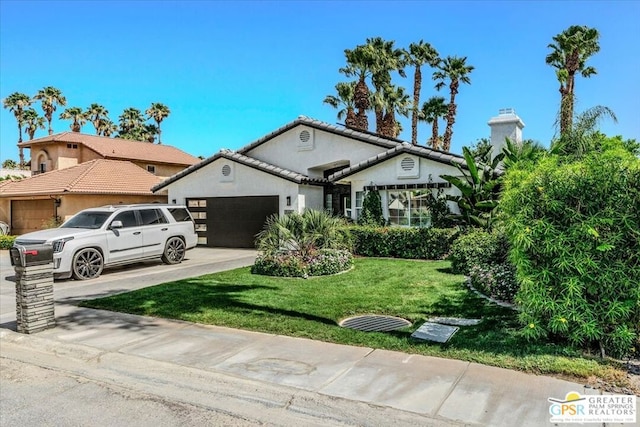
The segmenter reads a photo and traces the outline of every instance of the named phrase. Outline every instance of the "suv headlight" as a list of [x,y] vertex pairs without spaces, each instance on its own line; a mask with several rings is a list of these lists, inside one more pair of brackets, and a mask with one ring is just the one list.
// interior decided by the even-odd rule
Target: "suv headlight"
[[66,242],[74,239],[74,237],[68,237],[66,238],[54,241],[52,245],[53,247],[53,251],[54,253],[58,253],[62,251],[64,247]]

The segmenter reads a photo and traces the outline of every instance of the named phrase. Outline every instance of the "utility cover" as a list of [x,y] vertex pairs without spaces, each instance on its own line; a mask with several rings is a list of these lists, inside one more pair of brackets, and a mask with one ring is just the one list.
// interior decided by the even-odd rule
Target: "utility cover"
[[459,328],[458,327],[429,322],[426,322],[412,334],[411,337],[416,339],[432,341],[442,343],[447,342]]
[[396,330],[411,325],[409,321],[398,317],[379,315],[365,315],[361,316],[357,316],[345,319],[339,323],[340,327],[348,328],[368,332],[373,331],[380,332]]

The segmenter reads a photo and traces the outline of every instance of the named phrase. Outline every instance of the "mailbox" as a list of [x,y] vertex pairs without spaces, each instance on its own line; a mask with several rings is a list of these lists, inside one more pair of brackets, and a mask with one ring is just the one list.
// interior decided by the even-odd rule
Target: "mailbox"
[[47,264],[53,262],[53,245],[39,244],[26,246],[15,244],[10,250],[10,260],[12,266],[27,267]]

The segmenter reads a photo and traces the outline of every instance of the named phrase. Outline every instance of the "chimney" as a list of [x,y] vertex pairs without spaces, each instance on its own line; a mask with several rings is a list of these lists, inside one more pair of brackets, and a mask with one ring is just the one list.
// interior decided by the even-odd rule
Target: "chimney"
[[522,130],[526,124],[517,116],[513,108],[499,109],[498,116],[491,118],[488,123],[491,129],[491,135],[490,140],[493,148],[492,155],[495,156],[502,152],[503,147],[506,145],[505,138],[509,138],[514,143],[522,143]]

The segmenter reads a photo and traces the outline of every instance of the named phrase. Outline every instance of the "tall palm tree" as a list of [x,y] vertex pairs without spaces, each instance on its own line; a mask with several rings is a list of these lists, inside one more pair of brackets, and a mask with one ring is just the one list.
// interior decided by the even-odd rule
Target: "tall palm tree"
[[144,124],[143,127],[140,132],[140,138],[138,138],[142,141],[146,141],[152,143],[154,143],[155,139],[155,135],[158,134],[158,129],[160,128],[154,124]]
[[438,122],[440,118],[445,116],[448,111],[448,106],[445,102],[445,97],[432,97],[424,103],[420,112],[420,119],[432,125],[432,137],[427,141],[427,145],[431,146],[434,149],[439,149],[440,147],[441,140],[439,136],[439,126]]
[[436,67],[440,59],[437,50],[431,45],[420,40],[418,43],[411,43],[406,54],[408,64],[415,68],[414,77],[413,98],[412,119],[412,144],[417,145],[418,137],[417,126],[420,114],[419,106],[422,81],[422,73],[421,69],[423,65],[427,64],[432,67]]
[[82,127],[87,121],[86,116],[81,107],[69,107],[60,114],[59,118],[65,120],[72,120],[70,127],[73,132],[80,132]]
[[124,110],[122,114],[119,117],[118,137],[126,139],[141,140],[142,136],[142,132],[144,125],[144,117],[142,113],[139,109],[131,107]]
[[348,77],[357,77],[357,82],[354,88],[354,95],[353,97],[355,109],[357,109],[356,116],[356,128],[362,130],[368,130],[368,121],[367,112],[370,107],[370,92],[366,82],[366,78],[371,75],[374,59],[372,50],[365,45],[358,45],[353,50],[345,49],[345,54],[347,65],[339,70],[343,74]]
[[87,108],[85,113],[86,117],[93,125],[97,135],[101,135],[100,128],[101,123],[108,119],[108,110],[103,106],[99,104],[93,103]]
[[58,105],[62,106],[66,106],[66,98],[62,94],[60,90],[52,86],[48,86],[38,91],[38,93],[34,96],[33,100],[40,100],[45,117],[48,123],[48,132],[50,136],[53,132],[51,125],[53,114],[57,108]]
[[586,78],[597,73],[594,67],[586,66],[586,61],[593,55],[599,51],[599,32],[594,28],[574,25],[552,38],[554,42],[547,46],[553,50],[546,58],[546,63],[556,69],[556,75],[560,85],[561,102],[560,107],[560,135],[569,131],[572,125],[574,105],[575,75],[579,73]]
[[357,120],[355,111],[354,96],[356,82],[340,82],[335,85],[337,95],[327,95],[323,102],[339,110],[337,114],[338,121],[339,120],[345,119],[345,124],[347,128],[357,128]]
[[118,126],[109,119],[108,118],[104,118],[99,120],[97,130],[97,134],[102,136],[109,137],[113,134],[118,131]]
[[18,145],[19,149],[19,162],[20,168],[24,168],[24,159],[23,148],[19,145],[22,141],[22,127],[24,123],[24,109],[28,107],[32,102],[30,97],[24,93],[15,92],[3,100],[3,107],[9,109],[14,115],[17,121],[19,133]]
[[24,117],[25,131],[31,141],[34,139],[35,133],[38,129],[45,129],[45,118],[41,116],[32,108],[27,108],[29,109],[24,110],[23,117]]
[[161,103],[152,103],[149,109],[146,110],[147,116],[155,121],[157,125],[158,144],[161,144],[161,123],[165,118],[169,116],[170,112],[169,108],[165,105]]
[[469,75],[474,69],[474,67],[466,64],[466,57],[454,57],[448,56],[438,64],[438,70],[433,73],[433,79],[437,81],[436,89],[439,90],[448,85],[450,92],[450,100],[448,106],[448,111],[446,119],[447,123],[443,139],[443,144],[442,149],[449,152],[450,148],[457,107],[455,103],[455,98],[458,93],[460,83],[470,84],[470,79]]
[[397,137],[400,131],[395,114],[397,113],[407,118],[411,103],[409,95],[405,93],[405,89],[401,87],[389,85],[384,91],[385,95],[385,111],[380,132],[381,135],[393,138]]

